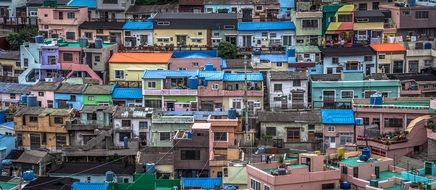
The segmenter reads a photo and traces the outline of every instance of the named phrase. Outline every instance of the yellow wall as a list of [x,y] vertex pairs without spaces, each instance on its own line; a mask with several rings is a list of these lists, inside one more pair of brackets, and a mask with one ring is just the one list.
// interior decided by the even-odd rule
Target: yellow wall
[[[151,70],[155,70],[160,69],[167,70],[168,66],[167,67],[167,63],[161,64],[149,64],[151,63],[145,64],[120,64],[110,63],[109,66],[109,80],[112,81],[138,81],[138,82],[142,81],[143,74],[145,69]],[[125,73],[124,79],[115,79],[115,70],[124,70],[124,75]]]
[[118,33],[122,34],[120,36],[121,43],[124,39],[124,31],[122,30],[103,30],[103,33],[99,34],[97,34],[97,31],[92,29],[81,29],[80,32],[81,36],[84,36],[86,32],[91,32],[92,34],[92,39],[89,39],[89,42],[95,42],[96,37],[99,36],[107,36],[107,40],[103,42],[107,43],[110,42],[110,33]]
[[[231,103],[231,99],[242,99],[242,104],[243,102],[243,98],[242,96],[240,97],[223,97],[223,109],[226,110],[230,109],[232,107]],[[257,102],[255,101],[260,101],[262,107],[263,105],[263,97],[248,97],[248,101],[252,101]]]
[[[382,64],[390,64],[390,70],[391,74],[393,70],[393,62],[397,60],[402,60],[403,62],[403,68],[407,67],[406,66],[405,54],[401,54],[383,53],[377,53],[377,65],[378,63],[377,69],[377,73],[381,73],[382,71],[379,66]],[[385,54],[385,59],[379,59],[379,55],[382,55],[380,54]]]
[[[190,45],[194,46],[196,45],[200,46],[207,45],[208,39],[209,38],[208,34],[208,30],[201,29],[193,30],[182,30],[176,29],[178,30],[172,29],[155,29],[154,32],[153,39],[153,43],[157,44],[158,45],[171,45],[169,44],[177,45],[177,40],[176,36],[179,35],[186,35],[186,45]],[[162,42],[160,42],[157,40],[163,37],[168,37],[170,38],[168,43]],[[201,43],[192,42],[192,38],[200,38],[202,39]],[[201,34],[203,35],[198,35],[199,32],[203,33]]]
[[18,76],[21,71],[18,71],[18,72],[15,70],[21,70],[21,68],[20,67],[16,67],[16,62],[20,60],[10,60],[0,59],[0,67],[5,66],[12,66],[12,70],[14,73],[13,77],[14,76]]

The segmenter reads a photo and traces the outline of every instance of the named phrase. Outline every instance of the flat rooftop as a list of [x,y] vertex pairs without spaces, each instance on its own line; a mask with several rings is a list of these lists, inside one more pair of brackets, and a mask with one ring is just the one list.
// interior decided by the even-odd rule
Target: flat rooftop
[[345,164],[345,165],[353,167],[365,164],[373,163],[377,163],[379,161],[375,159],[371,159],[365,162],[364,161],[360,161],[359,157],[350,157],[352,158],[348,158],[341,161],[339,163]]

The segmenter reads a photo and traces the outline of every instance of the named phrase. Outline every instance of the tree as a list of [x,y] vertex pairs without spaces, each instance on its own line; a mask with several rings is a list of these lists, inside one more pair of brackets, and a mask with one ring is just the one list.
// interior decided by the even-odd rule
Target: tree
[[218,47],[218,53],[220,57],[227,59],[232,59],[236,58],[237,53],[237,49],[236,46],[228,42],[221,42]]
[[15,33],[11,33],[7,36],[7,40],[10,45],[10,48],[13,50],[19,50],[20,47],[24,42],[29,41],[36,36],[38,32],[37,28],[25,28],[20,31],[21,32]]

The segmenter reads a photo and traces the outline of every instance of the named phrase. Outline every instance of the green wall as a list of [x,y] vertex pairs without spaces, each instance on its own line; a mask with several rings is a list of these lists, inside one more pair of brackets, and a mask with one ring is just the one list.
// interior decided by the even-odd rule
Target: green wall
[[[98,105],[100,103],[109,103],[107,104],[112,105],[112,96],[110,95],[82,95],[84,96],[83,100],[83,104],[86,105]],[[89,101],[88,97],[90,96],[94,96],[94,100],[93,101]]]
[[180,188],[181,190],[180,181],[181,180],[176,179],[172,180],[168,179],[156,179],[155,175],[151,174],[140,173],[136,173],[134,177],[135,182],[133,183],[115,183],[111,184],[109,190],[155,190],[157,186],[158,187],[166,187],[170,188],[174,186],[177,186],[179,190]]

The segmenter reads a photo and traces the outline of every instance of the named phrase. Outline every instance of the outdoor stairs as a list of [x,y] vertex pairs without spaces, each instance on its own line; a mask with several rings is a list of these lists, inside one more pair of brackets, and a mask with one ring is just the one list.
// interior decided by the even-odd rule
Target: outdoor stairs
[[103,84],[103,80],[88,66],[90,65],[84,64],[66,63],[62,63],[61,65],[61,69],[71,71],[67,74],[66,78],[67,78],[71,77],[74,73],[75,72],[85,72],[93,79],[98,80],[100,85],[101,85]]
[[82,148],[85,152],[86,151],[90,150],[95,147],[99,144],[104,140],[107,139],[105,138],[112,135],[112,129],[109,130],[103,130],[98,133],[97,136],[89,140]]

